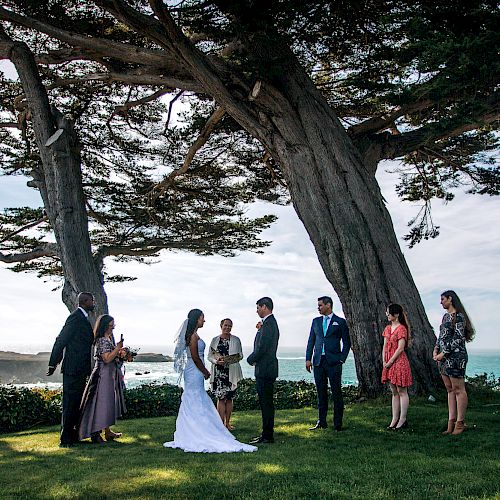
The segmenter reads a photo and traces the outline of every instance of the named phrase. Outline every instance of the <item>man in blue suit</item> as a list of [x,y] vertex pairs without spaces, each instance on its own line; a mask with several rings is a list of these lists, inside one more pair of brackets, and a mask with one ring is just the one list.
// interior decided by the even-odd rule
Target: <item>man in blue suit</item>
[[306,351],[306,368],[309,373],[313,365],[318,399],[318,420],[315,426],[309,430],[323,429],[327,427],[328,395],[328,379],[332,390],[334,416],[333,421],[335,430],[341,432],[344,406],[341,385],[343,363],[345,362],[351,346],[348,327],[345,319],[339,317],[332,313],[333,302],[330,296],[318,297],[318,310],[321,316],[314,319],[312,323]]

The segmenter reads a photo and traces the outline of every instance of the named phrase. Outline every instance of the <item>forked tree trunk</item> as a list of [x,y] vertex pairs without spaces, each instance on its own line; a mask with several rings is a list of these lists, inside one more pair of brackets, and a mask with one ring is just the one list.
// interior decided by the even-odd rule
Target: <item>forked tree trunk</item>
[[[48,97],[38,72],[36,63],[30,50],[24,43],[13,42],[11,58],[19,75],[26,97],[27,105],[30,111],[42,165],[41,170],[34,173],[34,181],[40,191],[46,211],[58,245],[59,255],[64,277],[64,285],[61,298],[70,311],[77,306],[77,296],[79,292],[86,291],[93,293],[96,300],[96,309],[93,316],[107,312],[107,298],[104,290],[102,273],[93,258],[88,229],[88,222],[81,176],[81,160],[77,136],[70,121],[66,119],[54,108],[50,107]],[[47,141],[59,130],[63,131],[60,137],[48,146]]]

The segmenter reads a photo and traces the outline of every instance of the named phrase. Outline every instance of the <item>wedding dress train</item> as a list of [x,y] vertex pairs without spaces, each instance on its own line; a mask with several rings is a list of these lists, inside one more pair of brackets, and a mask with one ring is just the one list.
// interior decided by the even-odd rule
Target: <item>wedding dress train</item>
[[[256,447],[239,442],[228,430],[224,425],[212,401],[205,390],[203,375],[193,362],[188,348],[186,366],[184,370],[184,389],[176,422],[176,429],[174,433],[174,440],[163,444],[164,447],[182,449],[186,452],[220,453],[231,452],[250,452],[257,451]],[[198,350],[200,359],[204,361],[204,354],[205,344],[203,340],[198,339]]]

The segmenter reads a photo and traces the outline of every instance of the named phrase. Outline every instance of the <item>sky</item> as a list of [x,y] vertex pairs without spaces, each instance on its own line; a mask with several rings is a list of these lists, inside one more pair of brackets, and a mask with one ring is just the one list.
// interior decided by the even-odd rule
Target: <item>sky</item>
[[[138,278],[132,282],[106,285],[110,313],[116,319],[116,334],[124,333],[126,345],[140,348],[145,353],[149,347],[157,352],[171,353],[175,333],[191,308],[200,308],[205,312],[206,324],[200,335],[207,340],[218,334],[220,320],[229,316],[234,322],[233,333],[239,336],[244,346],[252,346],[257,318],[255,310],[255,301],[263,296],[272,296],[275,306],[275,314],[280,326],[280,347],[305,347],[312,319],[317,315],[317,297],[328,294],[334,298],[334,311],[343,317],[339,301],[330,283],[326,280],[306,231],[292,208],[260,203],[249,208],[248,215],[256,216],[271,212],[279,216],[279,220],[263,233],[262,238],[274,242],[261,254],[243,253],[234,258],[196,256],[188,253],[163,252],[159,263],[148,266],[137,263],[115,263],[107,259],[107,269],[110,274],[124,274]],[[402,248],[432,325],[437,333],[443,312],[439,302],[441,291],[454,288],[462,300],[476,328],[476,338],[469,348],[479,350],[500,350],[497,312],[500,306],[500,231],[500,198],[457,193],[455,199],[447,204],[440,200],[433,202],[433,218],[441,233],[437,239],[422,242],[410,250],[401,238],[407,231],[407,223],[418,211],[418,205],[400,201],[395,192],[397,175],[390,173],[397,166],[389,161],[379,165],[377,177]],[[50,349],[68,314],[59,290],[52,291],[59,283],[37,278],[35,274],[16,274],[0,262],[0,350],[14,350],[18,352],[34,352]],[[0,209],[19,206],[42,206],[38,193],[26,186],[27,179],[22,177],[0,177]],[[11,78],[16,77],[11,64],[0,60],[0,68]]]
[[[280,218],[262,237],[274,241],[264,254],[243,253],[234,258],[203,257],[181,252],[164,252],[159,263],[148,266],[136,263],[108,263],[109,273],[119,273],[138,277],[134,282],[106,285],[110,312],[116,319],[116,333],[123,333],[127,344],[147,352],[149,346],[158,352],[169,353],[176,332],[191,307],[204,310],[206,323],[200,335],[207,340],[218,334],[220,320],[229,316],[234,322],[233,333],[240,337],[245,347],[253,343],[256,322],[255,301],[262,296],[271,296],[275,304],[275,314],[280,326],[280,347],[305,346],[312,320],[317,314],[317,297],[330,294],[334,299],[334,311],[343,316],[339,302],[330,284],[325,278],[308,235],[292,208],[261,204],[250,209],[249,214],[275,213]],[[378,179],[402,247],[432,325],[437,332],[443,311],[439,303],[441,291],[453,288],[460,296],[477,330],[476,338],[470,348],[479,350],[499,350],[500,346],[498,331],[500,234],[497,227],[500,216],[500,199],[457,193],[456,199],[446,205],[440,199],[433,204],[433,219],[441,230],[441,235],[435,240],[425,241],[410,250],[401,238],[405,234],[407,222],[418,210],[417,206],[399,201],[395,192],[395,175],[387,172],[395,167],[388,162],[379,167]],[[0,263],[0,350],[15,350],[19,352],[36,352],[50,348],[69,313],[61,301],[61,290],[51,291],[58,283],[44,281],[31,274],[15,274]],[[21,177],[2,177],[0,181],[0,208],[25,205],[38,206],[38,193],[26,187],[26,179]]]

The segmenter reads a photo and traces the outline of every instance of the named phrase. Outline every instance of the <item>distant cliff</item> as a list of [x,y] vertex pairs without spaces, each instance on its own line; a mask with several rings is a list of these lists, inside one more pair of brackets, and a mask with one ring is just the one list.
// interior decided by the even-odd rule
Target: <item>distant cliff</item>
[[[47,377],[46,374],[50,353],[44,352],[33,354],[23,354],[12,352],[0,351],[0,383],[6,384],[13,383],[17,384],[36,383],[58,383],[62,382],[62,376],[58,367],[56,371],[51,377]],[[172,362],[173,358],[165,355],[153,353],[140,353],[134,359],[135,362]]]

